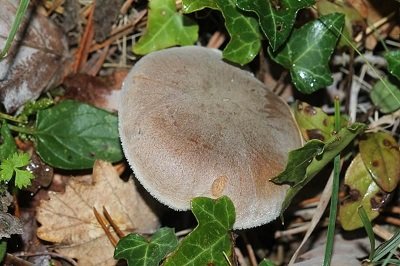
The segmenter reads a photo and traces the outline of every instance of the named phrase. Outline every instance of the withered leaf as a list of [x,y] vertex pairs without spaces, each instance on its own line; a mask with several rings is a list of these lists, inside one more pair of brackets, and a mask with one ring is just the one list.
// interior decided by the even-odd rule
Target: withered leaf
[[[33,5],[31,5],[24,17],[22,24],[17,33],[16,37],[7,57],[0,62],[0,99],[8,113],[14,111],[28,100],[37,98],[43,91],[60,82],[63,74],[67,52],[67,42],[61,30],[57,27],[46,17],[37,13],[32,9]],[[6,0],[1,2],[0,15],[0,47],[3,47],[15,16],[18,5],[18,1],[14,0]]]
[[386,192],[392,192],[397,186],[400,180],[400,152],[399,147],[395,139],[389,134],[385,132],[368,133],[361,139],[359,144],[361,157],[370,175],[380,188]]
[[358,206],[363,206],[367,213],[368,218],[372,220],[379,215],[379,205],[384,203],[384,198],[380,196],[382,194],[377,184],[373,180],[365,166],[360,154],[358,154],[353,160],[347,170],[345,176],[345,185],[347,189],[345,198],[342,202],[339,211],[339,217],[342,227],[346,230],[354,230],[363,226],[362,222],[357,212]]
[[[158,225],[158,219],[137,191],[131,178],[128,182],[122,181],[110,163],[102,161],[96,161],[93,170],[91,185],[72,178],[67,184],[65,193],[51,193],[49,201],[42,201],[37,211],[37,219],[42,225],[37,232],[38,238],[56,243],[56,251],[66,256],[78,259],[79,265],[112,265],[116,262],[113,258],[114,248],[106,236],[95,216],[93,211],[95,207],[100,213],[104,206],[120,229],[126,233],[131,232],[152,233]],[[110,231],[115,235],[114,231]]]

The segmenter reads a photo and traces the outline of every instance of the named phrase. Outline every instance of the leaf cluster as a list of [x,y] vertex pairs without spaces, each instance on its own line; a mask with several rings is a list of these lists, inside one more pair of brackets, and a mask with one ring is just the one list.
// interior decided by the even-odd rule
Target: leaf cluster
[[[243,65],[252,61],[262,48],[262,41],[265,37],[269,43],[268,51],[272,59],[289,70],[294,84],[302,93],[311,93],[330,84],[332,80],[328,66],[328,61],[335,48],[345,22],[344,15],[337,13],[327,14],[305,24],[297,29],[293,29],[296,19],[297,12],[301,9],[314,5],[314,0],[250,1],[246,0],[182,0],[182,13],[190,13],[207,8],[220,11],[225,20],[225,26],[231,38],[223,51],[224,58],[235,63]],[[173,0],[164,1],[162,5],[158,0],[149,0],[149,18],[146,32],[134,46],[133,51],[139,54],[145,54],[157,50],[176,45],[186,45],[193,44],[197,38],[197,26],[178,11]]]

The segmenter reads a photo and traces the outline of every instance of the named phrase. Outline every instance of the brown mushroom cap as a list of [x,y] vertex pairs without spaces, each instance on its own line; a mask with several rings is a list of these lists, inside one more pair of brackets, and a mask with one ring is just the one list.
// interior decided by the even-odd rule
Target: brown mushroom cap
[[268,180],[284,170],[289,150],[300,147],[302,142],[297,126],[287,105],[249,73],[223,61],[220,51],[193,46],[168,49],[152,53],[142,58],[132,69],[123,84],[119,114],[119,128],[124,152],[137,178],[150,193],[161,202],[176,210],[190,209],[190,199],[198,196],[217,197],[224,195],[231,197],[236,209],[236,217],[235,228],[249,228],[266,223],[276,218],[279,214],[288,186],[278,186]]

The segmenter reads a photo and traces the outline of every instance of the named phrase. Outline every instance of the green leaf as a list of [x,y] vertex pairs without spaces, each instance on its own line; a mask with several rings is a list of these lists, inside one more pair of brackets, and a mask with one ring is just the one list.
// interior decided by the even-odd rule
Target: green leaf
[[228,197],[224,196],[216,200],[202,197],[196,198],[192,200],[192,210],[198,222],[198,226],[184,239],[180,243],[176,251],[167,258],[163,266],[169,266],[174,265],[178,266],[191,265],[228,265],[227,258],[230,259],[233,257],[233,240],[230,231],[235,221],[235,210],[232,202]]
[[37,113],[39,110],[43,110],[49,107],[54,104],[54,100],[49,98],[43,98],[36,101],[30,101],[24,104],[22,112],[18,115],[17,119],[18,119],[22,121],[28,121],[28,117]]
[[374,234],[372,225],[367,213],[362,205],[360,205],[357,210],[358,210],[358,214],[363,224],[365,230],[369,239],[370,243],[370,250],[369,260],[371,261],[373,259],[375,250],[375,236]]
[[4,120],[1,125],[0,134],[1,134],[2,142],[0,145],[0,161],[5,161],[8,157],[17,152],[17,149],[13,136],[12,136],[7,124]]
[[252,11],[256,13],[259,19],[259,23],[264,33],[268,39],[273,51],[280,47],[287,39],[293,27],[298,10],[312,5],[316,1],[312,0],[237,0],[237,6],[242,9],[248,11]]
[[[373,262],[377,262],[388,254],[392,251],[396,249],[400,244],[400,229],[397,229],[393,236],[387,241],[386,241],[376,248],[373,260]],[[398,265],[399,260],[397,260],[397,264],[394,265]]]
[[0,243],[0,261],[1,263],[4,259],[6,255],[7,249],[7,241],[3,240]]
[[[325,15],[333,13],[341,13],[345,15],[345,24],[342,35],[338,43],[338,47],[340,47],[352,45],[356,46],[352,36],[354,36],[359,32],[355,32],[355,29],[359,27],[363,28],[367,26],[363,18],[357,10],[346,2],[340,2],[338,1],[332,2],[328,0],[320,0],[316,2],[317,11],[321,15]],[[358,27],[354,27],[355,24]]]
[[31,180],[35,178],[35,176],[30,172],[26,170],[15,169],[15,184],[17,188],[21,189],[25,187],[27,187],[31,184]]
[[400,152],[399,147],[395,139],[389,134],[385,132],[378,132],[374,133],[369,133],[363,136],[359,143],[361,157],[370,175],[380,188],[386,192],[392,192],[397,186],[400,180]]
[[28,186],[31,184],[31,180],[35,176],[30,172],[26,170],[18,169],[24,167],[29,164],[30,158],[28,153],[18,153],[16,152],[6,159],[1,162],[0,169],[0,180],[5,182],[9,182],[15,173],[15,183],[16,187],[20,189]]
[[183,0],[183,9],[185,13],[188,13],[200,10],[204,8],[209,8],[219,10],[222,14],[225,20],[225,26],[231,38],[223,52],[223,57],[230,61],[243,65],[253,60],[260,50],[261,46],[261,36],[258,23],[256,19],[243,13],[236,5],[236,0],[217,0],[213,1],[207,0]]
[[400,50],[393,50],[395,51],[391,51],[384,54],[384,56],[388,63],[388,68],[389,72],[399,80],[400,80]]
[[130,234],[122,238],[118,243],[115,249],[114,254],[114,259],[124,259],[128,261],[128,265],[135,266],[158,266],[161,261],[166,255],[174,250],[178,244],[178,240],[174,232],[174,229],[169,228],[161,228],[148,240],[142,236],[138,234]]
[[276,177],[272,179],[273,182],[279,184],[288,184],[292,186],[296,185],[302,182],[306,176],[306,172],[307,168],[315,157],[323,152],[324,142],[317,140],[309,140],[303,147],[289,152],[288,158],[288,162],[286,166],[285,170]]
[[341,204],[339,211],[339,217],[343,229],[350,230],[361,228],[363,225],[362,221],[357,213],[359,207],[363,206],[367,214],[368,219],[371,221],[379,215],[379,208],[384,202],[385,198],[376,183],[372,179],[367,170],[359,153],[353,160],[347,170],[345,176],[346,193],[345,198]]
[[293,83],[302,93],[311,93],[332,83],[332,79],[328,65],[328,61],[335,47],[344,23],[344,17],[342,14],[334,13],[322,17],[306,24],[299,29],[295,29],[287,43],[282,49],[277,52],[273,52],[269,49],[270,56],[278,63],[290,70]]
[[149,0],[149,6],[147,28],[145,33],[133,47],[133,52],[141,55],[165,48],[177,45],[191,45],[198,39],[198,26],[190,19],[177,12],[175,0]]
[[395,111],[400,108],[400,90],[398,86],[399,82],[390,80],[387,76],[377,82],[373,87],[370,93],[370,96],[373,103],[379,108],[381,112],[386,113],[390,113]]
[[92,167],[95,160],[99,159],[114,162],[121,160],[123,157],[119,139],[118,130],[117,117],[110,113],[92,106],[74,101],[66,100],[57,105],[47,109],[37,112],[36,130],[32,133],[36,140],[36,149],[41,158],[48,164],[54,167],[65,169],[87,169]]
[[[284,201],[282,205],[281,215],[286,209],[289,205],[296,194],[320,171],[337,155],[359,134],[365,130],[365,124],[359,123],[355,123],[350,126],[343,128],[335,135],[328,140],[325,144],[323,148],[323,152],[315,157],[307,168],[305,176],[297,177],[297,180],[301,181],[294,186],[289,188]],[[291,164],[295,165],[300,163],[292,162],[288,161],[287,165]],[[285,177],[281,177],[282,179],[286,179]]]
[[258,266],[276,266],[276,264],[274,264],[271,260],[265,259],[263,259],[259,264]]

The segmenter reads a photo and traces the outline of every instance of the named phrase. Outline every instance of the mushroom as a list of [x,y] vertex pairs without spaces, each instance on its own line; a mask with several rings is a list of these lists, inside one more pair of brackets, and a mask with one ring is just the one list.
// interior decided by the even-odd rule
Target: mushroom
[[168,49],[152,53],[142,58],[133,68],[124,81],[122,88],[119,113],[119,129],[124,153],[137,178],[146,189],[161,202],[176,210],[185,210],[190,208],[190,200],[195,197],[204,196],[215,198],[226,194],[233,201],[236,211],[236,221],[234,225],[236,229],[253,227],[267,223],[275,219],[279,214],[288,186],[274,184],[269,180],[284,169],[289,151],[302,145],[300,133],[287,104],[283,101],[249,73],[223,61],[221,53],[217,50],[193,46]]

